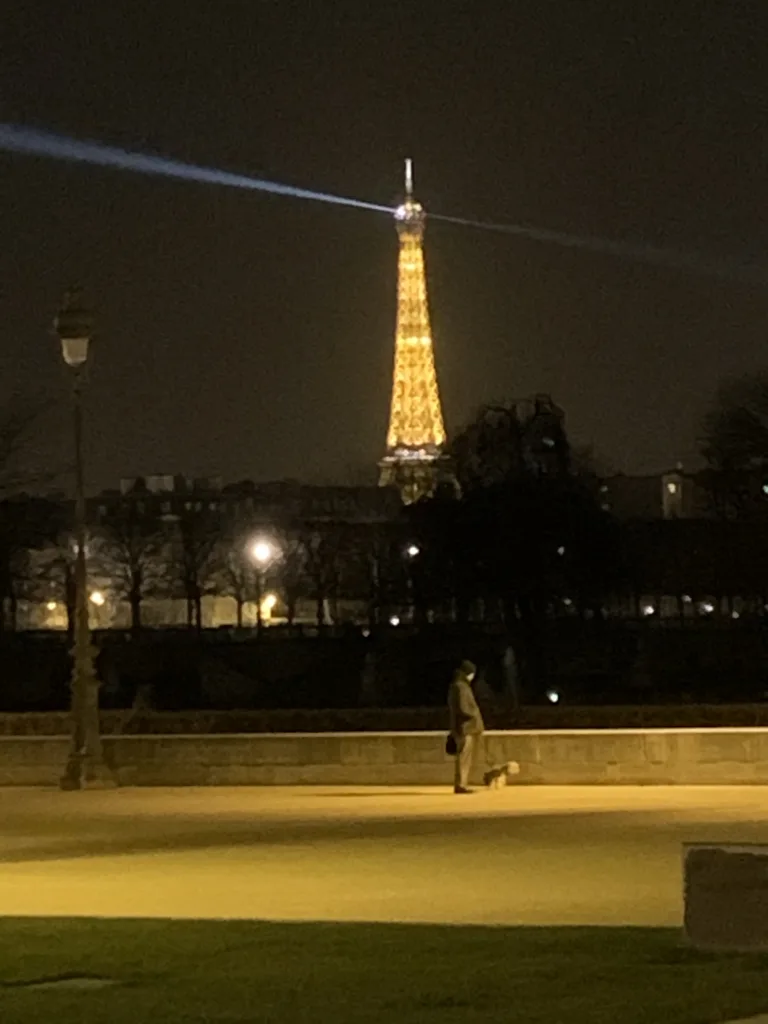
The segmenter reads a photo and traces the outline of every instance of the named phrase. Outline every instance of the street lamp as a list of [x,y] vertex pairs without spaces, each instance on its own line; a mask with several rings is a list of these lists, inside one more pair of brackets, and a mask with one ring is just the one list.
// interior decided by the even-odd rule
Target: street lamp
[[264,566],[268,565],[273,556],[273,548],[270,542],[264,539],[253,542],[251,549],[251,553],[254,561],[257,565]]
[[410,617],[411,621],[414,621],[416,614],[416,608],[413,567],[413,564],[420,554],[422,549],[414,542],[410,542],[404,549],[403,553],[406,563],[406,571],[407,593]]
[[266,538],[258,538],[250,544],[250,555],[256,569],[256,589],[257,621],[257,632],[261,632],[263,624],[262,598],[266,571],[277,555],[277,551],[274,544]]
[[95,785],[102,786],[112,781],[104,764],[99,724],[98,693],[99,685],[94,662],[96,652],[91,642],[89,623],[86,556],[86,518],[82,439],[82,395],[85,369],[93,327],[93,315],[84,305],[80,289],[73,288],[66,293],[63,304],[53,324],[60,341],[63,359],[73,374],[73,414],[75,469],[75,619],[71,703],[72,729],[71,745],[64,774],[60,781],[61,789],[73,790]]

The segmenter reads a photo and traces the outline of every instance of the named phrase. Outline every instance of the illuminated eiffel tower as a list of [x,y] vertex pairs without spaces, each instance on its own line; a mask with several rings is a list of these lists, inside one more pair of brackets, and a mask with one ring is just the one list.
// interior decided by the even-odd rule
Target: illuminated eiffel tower
[[406,160],[404,202],[394,211],[399,238],[398,297],[394,373],[390,416],[385,456],[380,463],[380,486],[397,486],[405,503],[411,503],[431,494],[440,482],[452,479],[449,462],[444,453],[446,437],[438,389],[428,308],[423,249],[425,211],[413,196],[412,161]]

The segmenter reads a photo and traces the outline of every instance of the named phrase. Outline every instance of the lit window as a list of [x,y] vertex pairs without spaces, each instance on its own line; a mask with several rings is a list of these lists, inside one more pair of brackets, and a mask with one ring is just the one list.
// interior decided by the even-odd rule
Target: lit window
[[670,495],[677,494],[678,490],[678,484],[674,481],[669,481],[667,484],[667,490]]

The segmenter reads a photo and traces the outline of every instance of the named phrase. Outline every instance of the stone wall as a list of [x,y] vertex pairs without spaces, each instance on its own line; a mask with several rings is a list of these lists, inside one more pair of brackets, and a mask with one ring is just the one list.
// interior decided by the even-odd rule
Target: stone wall
[[[443,750],[444,732],[428,732],[350,733],[296,733],[249,735],[144,735],[106,738],[107,759],[116,766],[124,785],[441,785],[451,781],[450,763]],[[668,730],[491,731],[485,736],[485,761],[494,764],[513,759],[521,764],[520,784],[768,784],[768,728]],[[54,785],[65,763],[68,740],[63,737],[0,737],[0,785]]]

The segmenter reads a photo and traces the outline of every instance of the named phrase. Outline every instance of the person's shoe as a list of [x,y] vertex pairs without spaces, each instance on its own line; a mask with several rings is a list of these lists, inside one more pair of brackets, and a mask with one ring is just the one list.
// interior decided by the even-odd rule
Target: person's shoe
[[459,786],[454,788],[454,793],[463,795],[464,794],[471,794],[475,792],[475,791],[469,788]]

